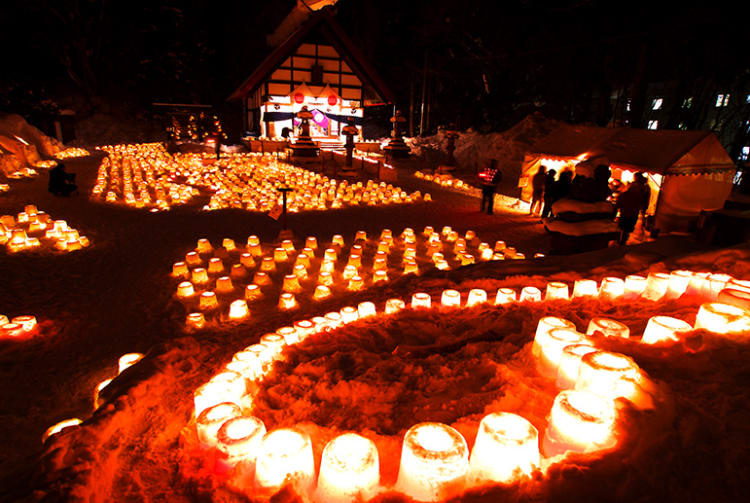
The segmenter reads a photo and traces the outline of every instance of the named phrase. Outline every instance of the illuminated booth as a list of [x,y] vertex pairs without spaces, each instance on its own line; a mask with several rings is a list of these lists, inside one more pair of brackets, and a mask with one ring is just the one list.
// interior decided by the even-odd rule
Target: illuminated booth
[[647,213],[655,216],[655,228],[663,230],[687,230],[703,211],[721,209],[731,191],[736,168],[726,151],[711,131],[650,130],[623,128],[602,128],[564,125],[538,141],[524,157],[519,182],[522,200],[530,202],[532,194],[531,179],[542,165],[559,173],[566,169],[575,172],[577,164],[584,162],[589,170],[601,163],[610,165],[614,179],[626,184],[631,182],[636,172],[646,173],[651,192],[651,199]]
[[[251,135],[269,141],[285,136],[297,134],[300,122],[296,115],[305,105],[312,114],[310,121],[310,137],[323,147],[326,143],[339,146],[344,142],[343,130],[350,117],[356,126],[361,126],[368,107],[394,103],[394,95],[361,50],[356,46],[336,21],[329,6],[313,13],[289,34],[234,92],[228,100],[242,102],[244,127]],[[260,139],[249,143],[254,151]]]

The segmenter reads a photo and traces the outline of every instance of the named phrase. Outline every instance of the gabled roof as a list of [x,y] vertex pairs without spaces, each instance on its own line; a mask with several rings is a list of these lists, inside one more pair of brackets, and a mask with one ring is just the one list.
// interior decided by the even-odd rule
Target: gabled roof
[[531,147],[529,154],[533,155],[583,159],[603,155],[613,164],[653,173],[663,174],[671,168],[688,167],[698,169],[702,168],[733,167],[733,162],[712,132],[702,131],[650,130],[626,128],[605,128],[565,125],[539,140]]
[[238,100],[251,93],[304,42],[307,35],[320,26],[321,32],[363,82],[369,84],[381,98],[390,103],[395,102],[395,96],[391,90],[364,54],[355,44],[332,15],[330,7],[325,7],[315,13],[274,50],[269,55],[243,83],[229,96],[228,101]]

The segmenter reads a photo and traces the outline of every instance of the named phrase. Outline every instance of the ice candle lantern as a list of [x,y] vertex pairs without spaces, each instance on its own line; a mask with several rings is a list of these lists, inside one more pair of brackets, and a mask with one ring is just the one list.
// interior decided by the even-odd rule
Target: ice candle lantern
[[443,500],[459,494],[464,488],[469,467],[468,448],[465,440],[459,432],[447,425],[439,423],[419,423],[408,430],[404,437],[396,490],[418,501],[430,502]]
[[374,443],[370,440],[354,433],[346,433],[335,438],[328,443],[323,450],[315,500],[327,503],[348,503],[358,501],[366,501],[376,494],[380,480],[378,451]]
[[537,429],[526,419],[515,414],[503,412],[489,414],[484,417],[479,426],[475,443],[471,453],[470,462],[469,480],[473,483],[488,481],[510,483],[524,476],[529,476],[535,468],[539,466],[540,458]]

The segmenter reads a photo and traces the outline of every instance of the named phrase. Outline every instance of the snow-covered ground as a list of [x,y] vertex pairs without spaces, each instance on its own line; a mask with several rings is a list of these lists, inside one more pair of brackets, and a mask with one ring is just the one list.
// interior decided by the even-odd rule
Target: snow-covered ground
[[[46,253],[0,254],[0,315],[34,314],[40,322],[39,334],[26,342],[0,341],[0,432],[2,499],[171,500],[243,500],[193,464],[183,431],[190,423],[193,391],[228,361],[233,353],[288,323],[370,299],[381,307],[387,297],[405,298],[418,289],[437,297],[444,288],[543,287],[548,280],[600,279],[609,275],[681,268],[722,271],[743,278],[750,277],[750,251],[743,249],[678,257],[700,249],[690,239],[668,238],[636,248],[612,248],[580,256],[481,264],[461,269],[404,277],[381,288],[338,296],[319,305],[306,305],[291,315],[274,309],[253,313],[250,322],[189,333],[184,330],[185,310],[173,297],[172,263],[194,248],[198,237],[217,243],[227,236],[242,244],[251,233],[270,243],[275,240],[280,225],[268,217],[239,210],[201,212],[196,204],[158,213],[90,202],[87,195],[95,180],[98,158],[68,160],[69,171],[77,172],[82,195],[57,199],[46,192],[46,175],[30,181],[13,182],[10,192],[0,197],[0,213],[16,213],[31,203],[87,234],[92,246],[72,254]],[[472,443],[479,417],[491,410],[523,411],[534,422],[542,425],[552,392],[529,364],[529,345],[538,319],[548,313],[571,319],[583,330],[588,319],[598,313],[627,323],[635,335],[641,333],[650,314],[671,314],[693,323],[697,304],[694,298],[653,304],[647,301],[611,304],[587,301],[517,305],[507,309],[488,306],[438,318],[405,314],[346,327],[332,339],[296,348],[292,360],[273,374],[259,404],[269,428],[298,423],[313,434],[317,459],[324,442],[341,428],[371,433],[378,441],[384,480],[393,482],[403,431],[418,420],[436,420],[455,425]],[[647,415],[628,414],[621,450],[603,457],[577,456],[524,487],[484,488],[463,498],[471,501],[526,500],[741,500],[750,473],[744,459],[750,439],[747,423],[749,346],[706,335],[699,353],[681,345],[655,353],[616,345],[612,349],[624,351],[669,391],[665,407]],[[547,249],[542,226],[525,216],[499,211],[494,217],[478,213],[478,200],[403,175],[397,185],[433,194],[433,202],[378,208],[356,208],[290,215],[290,226],[299,239],[312,234],[325,241],[338,232],[349,241],[358,229],[376,235],[386,226],[398,234],[403,227],[473,229],[484,241],[506,240],[528,256]],[[92,415],[94,388],[117,373],[118,356],[135,351],[147,356],[112,382],[102,393],[103,406]],[[64,431],[42,447],[41,435],[49,425],[72,416],[86,420],[82,426]]]

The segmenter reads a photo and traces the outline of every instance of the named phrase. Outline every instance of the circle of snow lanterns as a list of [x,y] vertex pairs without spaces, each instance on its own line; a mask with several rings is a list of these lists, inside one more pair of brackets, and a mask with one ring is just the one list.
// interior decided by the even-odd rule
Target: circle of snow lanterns
[[316,500],[334,503],[345,503],[368,500],[376,494],[380,480],[380,472],[378,451],[375,445],[371,440],[354,433],[346,433],[335,438],[326,445],[322,454],[316,494]]
[[134,365],[144,357],[144,355],[140,353],[128,353],[120,357],[118,361],[118,375],[128,368]]
[[[647,378],[630,357],[596,348],[568,321],[561,318],[545,317],[540,320],[532,349],[541,373],[556,380],[557,387],[564,390],[558,396],[550,413],[543,440],[543,449],[548,458],[570,452],[591,452],[615,446],[614,431],[615,412],[614,399],[625,398],[640,410],[654,406]],[[284,359],[282,353],[288,345],[295,344],[315,333],[328,332],[347,323],[378,314],[373,302],[362,302],[355,307],[350,306],[307,320],[299,320],[261,338],[261,342],[237,353],[222,373],[215,376],[195,393],[195,414],[223,402],[230,402],[250,414],[253,403],[253,386],[247,387],[245,379],[260,382],[274,360]],[[514,456],[484,455],[479,431],[471,460],[448,466],[448,472],[435,470],[420,480],[409,467],[420,465],[408,461],[400,466],[396,489],[417,500],[432,501],[458,494],[468,486],[478,484],[484,480],[513,482],[530,473],[539,463],[539,454],[529,450],[530,462],[524,462],[521,454]],[[589,324],[588,333],[600,333],[606,337],[628,338],[628,327],[613,320],[594,318]],[[309,493],[315,478],[314,468],[300,471],[285,468],[284,480],[294,482],[296,488]],[[654,321],[677,333],[692,329],[687,323],[667,317],[652,317],[642,341],[649,344]],[[448,443],[429,433],[421,446],[423,450],[437,452],[436,459],[444,456]],[[493,467],[503,473],[493,475],[476,475],[474,465],[483,465],[477,460],[494,457]],[[330,484],[342,491],[342,501],[351,501],[363,497],[361,492],[346,492],[356,484],[343,483],[344,490],[335,483]],[[519,448],[522,429],[508,426],[503,434],[516,440],[506,444]],[[385,314],[392,314],[404,308],[404,303],[399,299],[389,299],[385,306]],[[706,304],[709,314],[740,314],[734,307],[708,309],[713,304]],[[334,500],[330,486],[327,493],[316,492],[312,499]],[[278,490],[278,485],[255,482],[259,489]],[[416,456],[402,449],[402,459]],[[424,423],[438,426],[438,430],[450,427],[436,423]],[[517,424],[528,424],[524,418],[518,418]],[[325,460],[321,460],[320,481]]]
[[624,292],[625,298],[630,299],[635,298],[641,295],[647,286],[647,278],[639,275],[628,275],[625,279]]
[[414,425],[406,433],[404,437],[396,489],[417,501],[439,501],[458,494],[463,490],[469,467],[468,448],[465,440],[459,432],[445,424],[428,422]]
[[441,297],[441,305],[444,307],[460,307],[461,297],[459,291],[451,289],[447,289],[442,292]]

